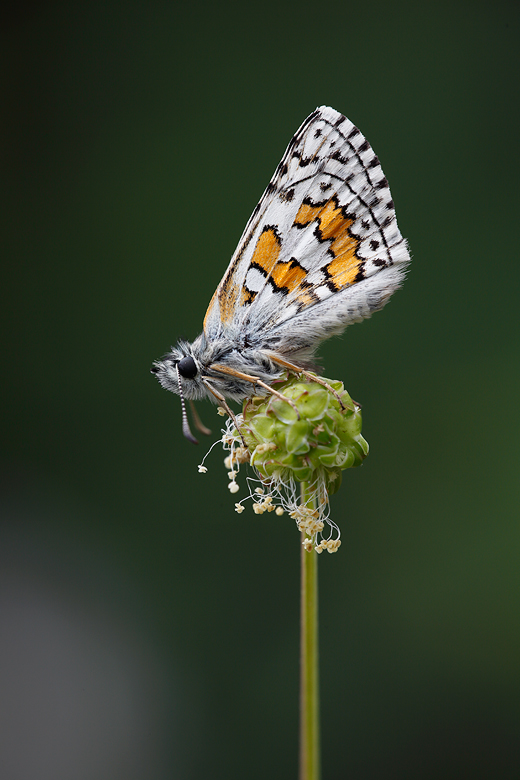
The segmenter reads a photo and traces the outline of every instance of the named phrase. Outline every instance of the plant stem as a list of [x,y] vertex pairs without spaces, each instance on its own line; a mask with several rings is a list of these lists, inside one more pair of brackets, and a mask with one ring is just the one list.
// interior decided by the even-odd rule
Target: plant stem
[[[318,555],[314,549],[308,553],[301,544],[301,616],[300,639],[301,650],[300,663],[300,741],[299,780],[320,780],[319,693],[318,611],[318,572],[317,563]],[[307,485],[303,482],[301,488],[302,505],[314,506],[308,496]],[[302,531],[302,542],[307,535]]]

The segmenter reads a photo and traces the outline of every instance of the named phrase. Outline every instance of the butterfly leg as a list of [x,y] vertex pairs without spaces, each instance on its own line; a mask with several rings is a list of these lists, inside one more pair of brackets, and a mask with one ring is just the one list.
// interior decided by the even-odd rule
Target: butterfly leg
[[254,386],[258,385],[264,388],[270,393],[291,406],[295,411],[297,415],[297,419],[300,419],[300,415],[297,407],[295,403],[266,383],[265,383],[257,377],[243,373],[224,365],[216,364],[212,364],[210,369],[229,375],[234,376],[240,379],[251,382]]
[[189,402],[192,415],[195,426],[199,431],[205,435],[211,435],[211,430],[204,425],[201,420],[197,412],[193,401],[191,399]]
[[308,378],[312,381],[326,388],[329,392],[333,394],[339,402],[342,410],[344,411],[345,407],[339,394],[324,380],[313,373],[299,367],[271,352],[266,350],[263,350],[266,355],[275,363],[287,369],[296,374],[302,375]]
[[228,405],[224,396],[213,388],[210,383],[211,378],[207,377],[202,377],[202,380],[206,388],[217,398],[224,408],[229,416],[233,421],[242,441],[243,446],[247,447],[246,443],[243,437],[235,415]]

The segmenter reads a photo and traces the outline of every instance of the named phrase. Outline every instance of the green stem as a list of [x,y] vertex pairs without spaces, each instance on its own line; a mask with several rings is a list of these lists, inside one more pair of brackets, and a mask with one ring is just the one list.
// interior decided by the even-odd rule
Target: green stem
[[[300,666],[300,743],[299,780],[320,780],[319,693],[318,608],[318,571],[317,564],[318,554],[313,550],[308,553],[301,544],[301,617],[300,640],[301,649]],[[301,492],[302,504],[313,506],[308,494],[307,484],[302,483]],[[302,542],[307,535],[302,531]]]

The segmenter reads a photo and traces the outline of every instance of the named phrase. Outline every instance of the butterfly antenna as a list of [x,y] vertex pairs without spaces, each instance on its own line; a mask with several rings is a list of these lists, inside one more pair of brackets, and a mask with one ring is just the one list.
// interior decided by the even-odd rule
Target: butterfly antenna
[[192,435],[189,425],[187,415],[185,402],[182,389],[182,385],[179,372],[178,366],[176,366],[177,378],[181,403],[182,411],[182,428],[184,436],[191,442],[198,445],[198,440]]

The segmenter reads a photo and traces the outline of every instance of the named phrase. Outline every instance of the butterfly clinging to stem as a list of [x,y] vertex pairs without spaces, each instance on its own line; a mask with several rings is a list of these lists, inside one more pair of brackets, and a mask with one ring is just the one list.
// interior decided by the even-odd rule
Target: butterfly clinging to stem
[[224,406],[231,413],[225,399],[242,400],[252,395],[279,394],[271,384],[286,371],[306,374],[313,364],[314,351],[322,341],[380,310],[402,282],[410,258],[406,242],[399,231],[389,187],[378,158],[363,135],[347,118],[330,107],[319,107],[308,117],[294,135],[265,192],[249,220],[235,252],[206,312],[202,332],[192,344],[182,340],[151,369],[163,387],[181,396],[184,435],[196,443],[189,428],[184,400],[208,397]]

